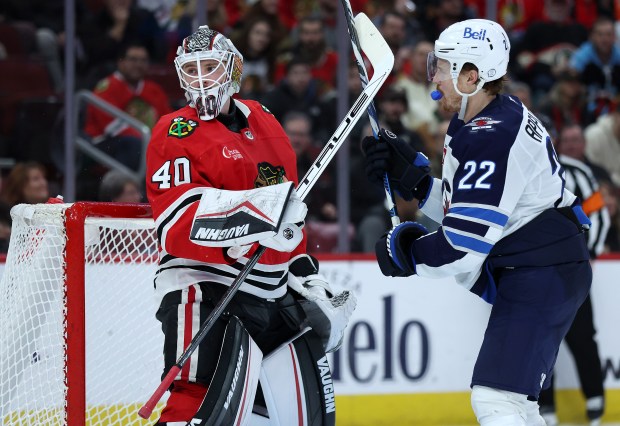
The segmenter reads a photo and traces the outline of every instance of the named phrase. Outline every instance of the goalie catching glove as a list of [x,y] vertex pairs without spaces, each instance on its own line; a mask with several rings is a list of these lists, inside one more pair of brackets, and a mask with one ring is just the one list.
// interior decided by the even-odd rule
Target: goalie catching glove
[[321,338],[326,353],[333,352],[340,348],[344,336],[344,332],[357,303],[354,294],[347,290],[335,295],[323,276],[319,274],[318,261],[310,255],[304,254],[292,259],[289,264],[289,275],[288,286],[304,299],[299,302],[305,312],[311,327]]
[[431,185],[430,168],[430,163],[427,157],[422,153],[418,152],[407,143],[388,130],[382,129],[378,133],[379,141],[371,136],[365,137],[362,142],[362,147],[365,157],[365,171],[368,178],[372,183],[383,185],[383,176],[387,171],[390,184],[395,191],[396,190],[403,199],[409,201],[415,198],[422,201],[426,198]]
[[414,241],[423,236],[428,234],[428,230],[422,225],[416,222],[403,222],[392,229],[381,237],[376,243],[375,248],[378,263],[382,272],[385,276],[400,277],[404,277],[416,274],[416,267],[415,260],[411,252],[411,247]]
[[304,238],[302,230],[308,206],[297,196],[292,181],[280,184],[244,191],[232,191],[204,188],[190,234],[190,240],[197,244],[213,247],[229,247],[228,255],[236,259],[248,252],[252,244],[257,242],[266,247],[283,252],[292,252]]

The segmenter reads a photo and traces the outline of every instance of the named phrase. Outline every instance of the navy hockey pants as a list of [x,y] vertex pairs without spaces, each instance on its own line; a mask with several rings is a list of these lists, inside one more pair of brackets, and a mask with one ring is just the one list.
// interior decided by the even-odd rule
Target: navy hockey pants
[[497,297],[493,306],[481,348],[473,371],[472,386],[480,385],[527,395],[537,398],[542,388],[548,388],[561,341],[567,333],[578,309],[585,299],[589,291],[592,279],[592,271],[589,261],[583,261],[543,267],[524,267],[500,270],[496,278],[497,290]]

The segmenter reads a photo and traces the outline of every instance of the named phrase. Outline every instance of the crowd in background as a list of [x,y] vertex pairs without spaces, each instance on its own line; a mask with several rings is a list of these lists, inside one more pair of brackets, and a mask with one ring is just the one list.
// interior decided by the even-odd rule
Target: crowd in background
[[[440,175],[444,137],[450,117],[441,114],[429,94],[434,88],[426,79],[426,58],[440,32],[451,24],[468,18],[495,16],[511,36],[511,63],[507,91],[520,99],[545,122],[561,153],[580,160],[593,167],[613,223],[605,251],[620,251],[620,215],[618,208],[620,177],[620,42],[618,35],[620,13],[613,0],[497,0],[495,11],[486,11],[487,0],[351,0],[354,13],[364,11],[375,22],[396,58],[393,72],[376,98],[381,126],[396,132],[431,159],[435,177]],[[229,37],[244,56],[244,71],[240,98],[259,100],[279,119],[296,150],[301,178],[339,122],[337,110],[338,37],[336,23],[340,0],[207,0],[207,25]],[[5,240],[10,232],[9,208],[19,202],[38,203],[61,191],[63,175],[62,146],[63,135],[64,43],[63,0],[2,0],[0,7],[0,158],[14,159],[16,166],[0,169],[0,252],[6,250]],[[180,41],[191,33],[196,24],[197,0],[76,0],[76,90],[88,89],[151,128],[160,116],[186,103],[172,62]],[[338,211],[336,188],[338,173],[350,173],[350,234],[352,251],[372,251],[376,238],[390,226],[382,189],[368,186],[362,168],[360,139],[371,132],[367,120],[361,120],[349,139],[350,171],[338,170],[333,163],[308,196],[308,227],[310,251],[332,251],[336,248]],[[80,134],[116,160],[135,170],[140,159],[140,135],[112,117],[89,106],[80,116]],[[78,200],[140,201],[142,185],[107,169],[86,156],[79,156]],[[347,85],[349,101],[356,99],[362,89],[355,64],[349,59]],[[417,220],[434,227],[418,210],[403,205],[399,212],[402,220]]]

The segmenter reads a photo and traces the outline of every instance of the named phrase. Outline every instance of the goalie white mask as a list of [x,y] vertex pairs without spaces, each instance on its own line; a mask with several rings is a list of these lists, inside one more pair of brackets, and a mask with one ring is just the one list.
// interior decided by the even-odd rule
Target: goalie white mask
[[243,57],[228,38],[206,26],[200,26],[196,32],[185,38],[177,50],[177,56],[174,61],[181,87],[185,90],[186,97],[190,105],[196,109],[200,119],[205,121],[213,119],[219,115],[223,107],[233,94],[239,92],[243,65]]

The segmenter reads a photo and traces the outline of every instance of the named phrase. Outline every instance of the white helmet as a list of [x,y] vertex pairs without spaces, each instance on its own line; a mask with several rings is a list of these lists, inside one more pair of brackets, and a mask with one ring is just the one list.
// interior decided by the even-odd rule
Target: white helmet
[[427,65],[427,69],[429,80],[433,79],[437,70],[437,58],[444,59],[450,63],[450,76],[453,81],[457,79],[465,63],[470,63],[476,66],[481,80],[480,88],[486,82],[497,80],[506,74],[509,60],[510,42],[506,33],[500,25],[492,21],[483,19],[471,19],[453,24],[444,30],[435,43],[434,51],[429,54]]
[[218,116],[223,106],[233,94],[239,92],[243,65],[243,57],[230,40],[218,32],[211,29],[207,25],[199,27],[197,31],[185,38],[177,50],[177,56],[174,61],[181,87],[185,90],[187,101],[197,110],[199,118],[203,120],[210,120]]

